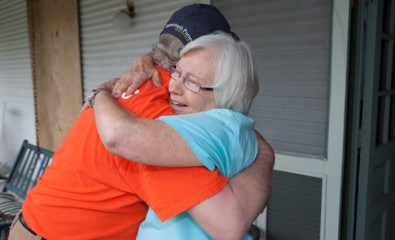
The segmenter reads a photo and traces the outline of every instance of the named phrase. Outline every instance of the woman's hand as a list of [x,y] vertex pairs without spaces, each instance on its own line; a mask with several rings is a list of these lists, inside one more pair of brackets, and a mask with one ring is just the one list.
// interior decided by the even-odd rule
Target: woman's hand
[[[95,89],[103,88],[108,89],[109,92],[112,92],[114,88],[114,87],[119,80],[119,78],[114,78],[110,80],[97,86]],[[91,107],[89,103],[87,102],[85,102],[80,111],[80,113],[89,108],[90,107]]]
[[121,78],[112,78],[112,79],[97,86],[96,89],[102,88],[106,89],[110,92],[113,92],[114,90],[114,88],[117,83],[120,79]]
[[131,68],[124,72],[120,78],[115,85],[112,92],[113,96],[117,98],[121,96],[124,92],[127,97],[137,90],[146,80],[151,79],[155,86],[161,86],[161,80],[158,72],[154,66],[152,57],[150,53],[141,56],[136,59],[132,64]]

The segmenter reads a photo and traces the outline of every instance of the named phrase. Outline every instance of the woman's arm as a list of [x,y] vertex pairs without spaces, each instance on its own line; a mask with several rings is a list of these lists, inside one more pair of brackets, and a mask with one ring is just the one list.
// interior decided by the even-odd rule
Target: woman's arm
[[196,157],[182,137],[172,127],[161,121],[142,118],[137,117],[120,106],[111,95],[111,91],[116,80],[114,79],[106,83],[99,85],[98,88],[105,88],[109,91],[101,91],[95,96],[93,107],[97,126],[100,137],[103,143],[108,150],[127,159],[133,159],[134,161],[146,164],[162,166],[201,166],[202,164]]
[[191,215],[205,230],[209,235],[215,239],[241,239],[243,235],[247,232],[252,223],[265,208],[271,191],[271,177],[274,164],[274,154],[272,149],[259,133],[256,134],[259,141],[259,153],[254,163],[250,166],[230,179],[225,188],[215,195],[188,210]]
[[[169,166],[196,166],[201,165],[184,140],[173,128],[160,121],[138,118],[129,112],[120,107],[108,91],[98,93],[94,101],[94,110],[99,134],[105,146],[112,152],[127,158],[149,164]],[[266,204],[270,187],[270,178],[274,160],[273,153],[270,147],[258,134],[259,144],[259,153],[257,159],[252,166],[230,179],[229,184],[219,193],[190,209],[190,213],[209,234],[216,238],[224,238],[237,236],[245,233],[255,219],[263,209]],[[162,162],[158,162],[158,153],[161,153],[160,158]],[[106,87],[105,83],[98,87]]]

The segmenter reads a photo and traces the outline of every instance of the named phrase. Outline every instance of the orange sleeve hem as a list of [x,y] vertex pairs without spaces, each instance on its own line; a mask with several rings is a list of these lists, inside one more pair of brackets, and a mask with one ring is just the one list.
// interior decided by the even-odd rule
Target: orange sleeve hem
[[160,219],[163,222],[183,212],[203,201],[214,195],[220,191],[224,188],[228,181],[228,180],[225,176],[221,176],[219,180],[213,183],[202,191],[196,191],[196,193],[188,197],[183,201],[174,206],[162,211],[156,211],[156,209],[153,209]]

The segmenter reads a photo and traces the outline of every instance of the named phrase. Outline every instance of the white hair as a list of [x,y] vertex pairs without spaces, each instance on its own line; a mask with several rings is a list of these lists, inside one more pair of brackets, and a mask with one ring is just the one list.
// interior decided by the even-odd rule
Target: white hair
[[253,100],[259,90],[259,82],[256,71],[254,58],[247,44],[241,41],[236,40],[226,33],[220,32],[215,32],[215,33],[203,36],[185,45],[180,54],[181,57],[190,51],[201,49],[207,49],[214,53],[214,77],[213,75],[214,98],[218,108],[227,108],[247,115],[250,109]]

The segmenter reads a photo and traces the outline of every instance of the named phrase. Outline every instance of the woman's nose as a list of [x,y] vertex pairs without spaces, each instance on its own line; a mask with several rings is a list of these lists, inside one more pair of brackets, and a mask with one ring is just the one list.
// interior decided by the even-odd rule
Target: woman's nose
[[180,94],[183,88],[183,80],[184,80],[181,76],[177,81],[173,79],[172,78],[169,84],[169,92],[175,94],[173,93]]

